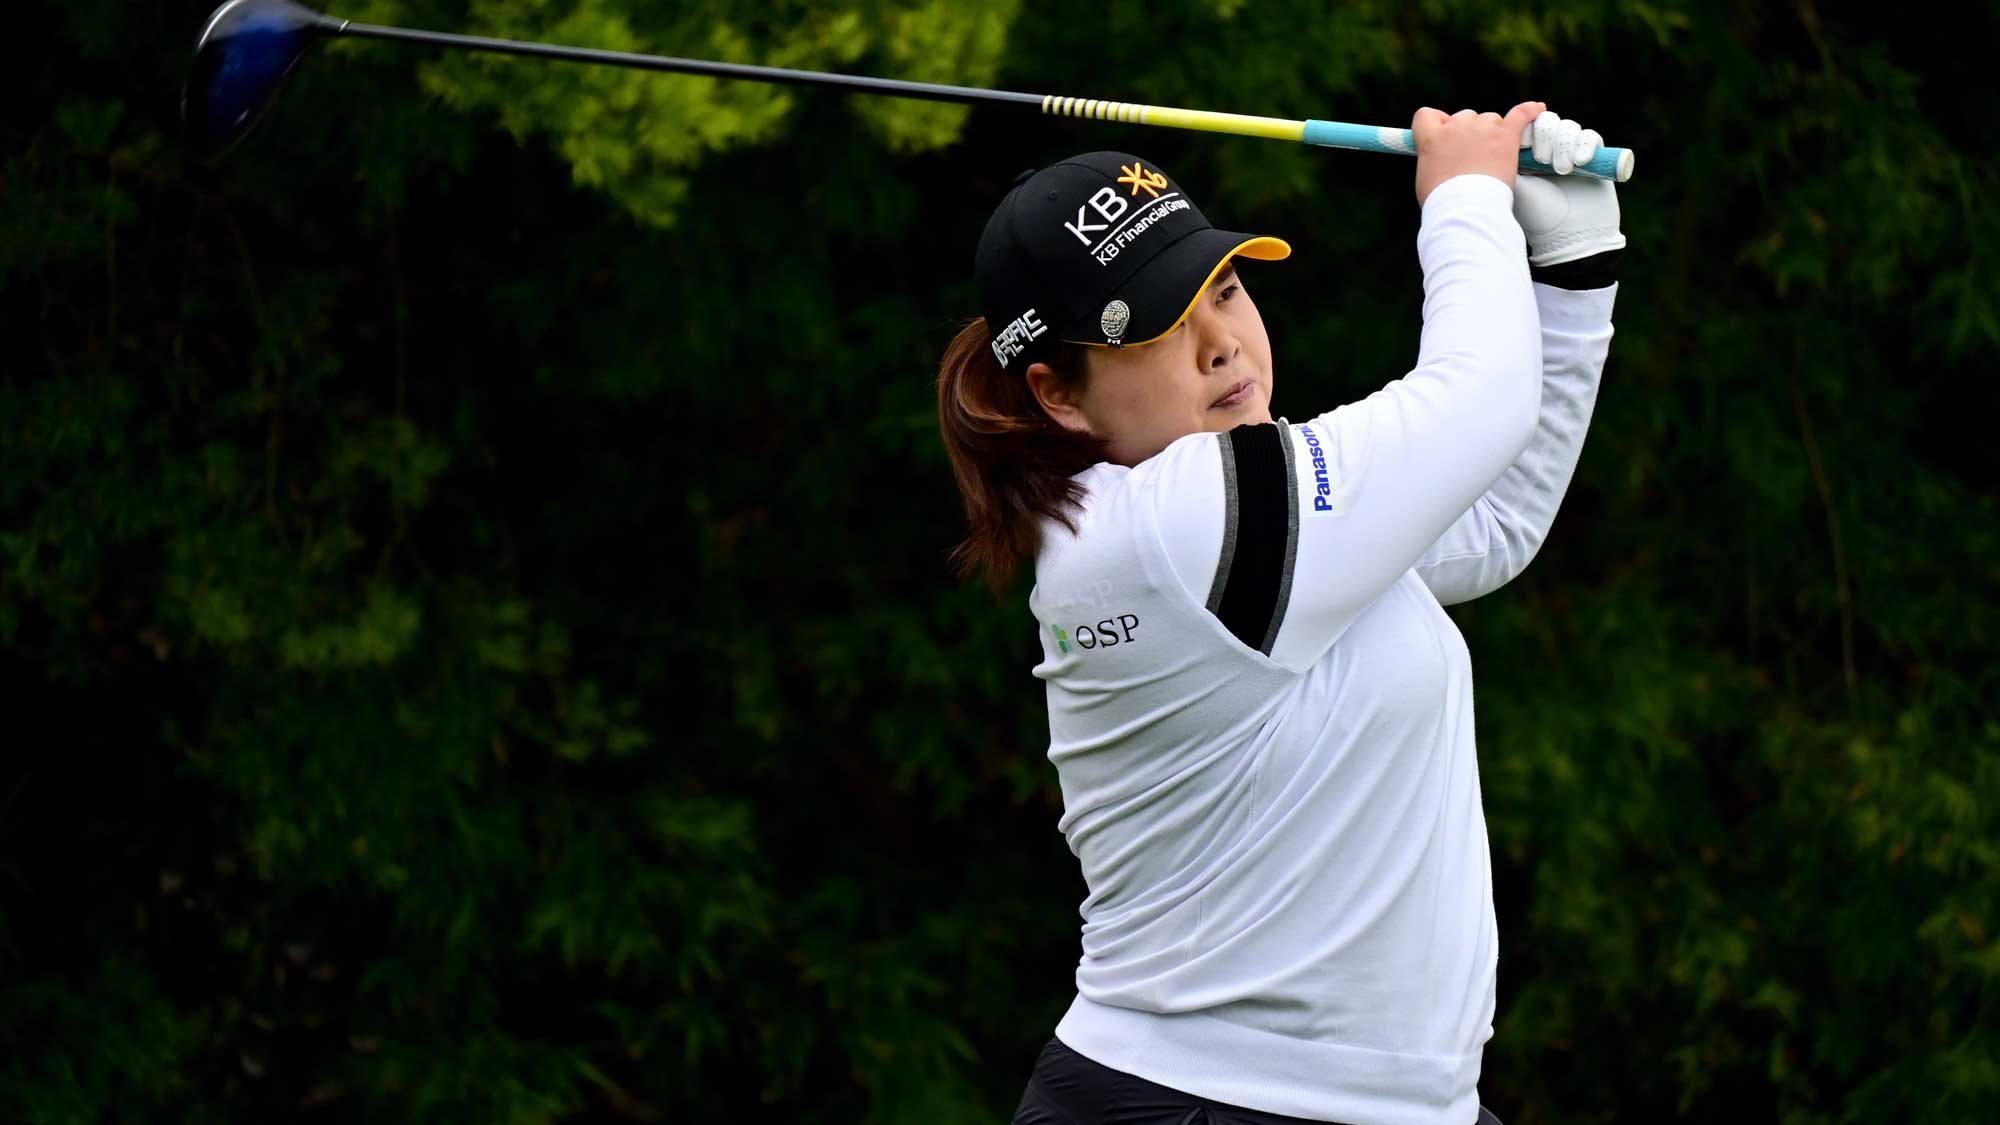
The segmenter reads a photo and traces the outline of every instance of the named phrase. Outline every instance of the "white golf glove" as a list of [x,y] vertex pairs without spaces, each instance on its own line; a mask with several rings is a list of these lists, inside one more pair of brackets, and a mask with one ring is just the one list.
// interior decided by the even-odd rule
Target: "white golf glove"
[[1627,243],[1620,230],[1620,215],[1615,186],[1611,181],[1568,174],[1594,157],[1603,140],[1598,133],[1546,110],[1524,130],[1520,147],[1533,150],[1536,159],[1553,165],[1556,174],[1521,174],[1515,180],[1513,213],[1526,235],[1531,267],[1544,267],[1580,260],[1606,251],[1622,249]]

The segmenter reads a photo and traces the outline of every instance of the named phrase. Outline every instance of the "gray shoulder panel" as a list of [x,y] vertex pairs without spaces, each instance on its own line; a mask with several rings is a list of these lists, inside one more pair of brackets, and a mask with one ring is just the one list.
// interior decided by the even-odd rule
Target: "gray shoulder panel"
[[1299,498],[1296,458],[1289,424],[1281,418],[1277,424],[1283,458],[1287,494],[1284,509],[1286,516],[1286,537],[1279,588],[1268,629],[1259,650],[1267,657],[1271,654],[1285,616],[1295,567],[1299,529]]
[[1225,509],[1224,526],[1219,558],[1206,608],[1212,614],[1219,614],[1236,548],[1239,510],[1237,470],[1229,433],[1219,434],[1217,445],[1223,472],[1223,485]]

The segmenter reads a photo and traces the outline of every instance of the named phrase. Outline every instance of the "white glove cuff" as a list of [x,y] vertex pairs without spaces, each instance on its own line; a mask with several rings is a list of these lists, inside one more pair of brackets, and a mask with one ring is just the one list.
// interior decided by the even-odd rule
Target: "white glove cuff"
[[1574,261],[1606,251],[1625,248],[1626,240],[1615,223],[1559,231],[1531,239],[1530,265],[1537,267],[1555,265]]

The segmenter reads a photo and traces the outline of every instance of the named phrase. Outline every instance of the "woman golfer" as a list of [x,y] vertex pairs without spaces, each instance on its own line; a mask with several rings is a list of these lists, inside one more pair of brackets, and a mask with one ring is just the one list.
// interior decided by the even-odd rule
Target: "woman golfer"
[[1286,257],[1285,242],[1211,228],[1179,182],[1138,156],[1092,152],[1019,180],[987,224],[975,260],[984,313],[949,346],[939,378],[941,425],[971,524],[959,559],[999,581],[1030,561],[1054,761],[1066,808],[1059,824],[1087,879],[1076,997],[1033,1069],[1015,1123],[1343,1122],[1352,1125],[1468,1125],[1489,1120],[1475,1089],[1494,1011],[1497,937],[1475,749],[1471,667],[1463,639],[1441,607],[1492,592],[1526,567],[1545,537],[1579,456],[1611,334],[1619,212],[1611,184],[1579,177],[1515,177],[1522,146],[1564,171],[1589,157],[1598,138],[1530,101],[1507,113],[1415,114],[1424,321],[1416,366],[1364,399],[1295,423],[1272,419],[1273,365],[1266,327],[1233,262]]

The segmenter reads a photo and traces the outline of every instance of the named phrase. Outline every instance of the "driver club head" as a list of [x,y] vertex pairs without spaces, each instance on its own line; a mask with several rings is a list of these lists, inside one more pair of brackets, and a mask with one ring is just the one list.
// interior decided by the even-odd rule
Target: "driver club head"
[[213,12],[197,41],[193,63],[183,97],[183,121],[189,143],[203,156],[216,157],[229,150],[253,129],[297,61],[315,39],[338,30],[340,23],[291,0],[228,0]]

